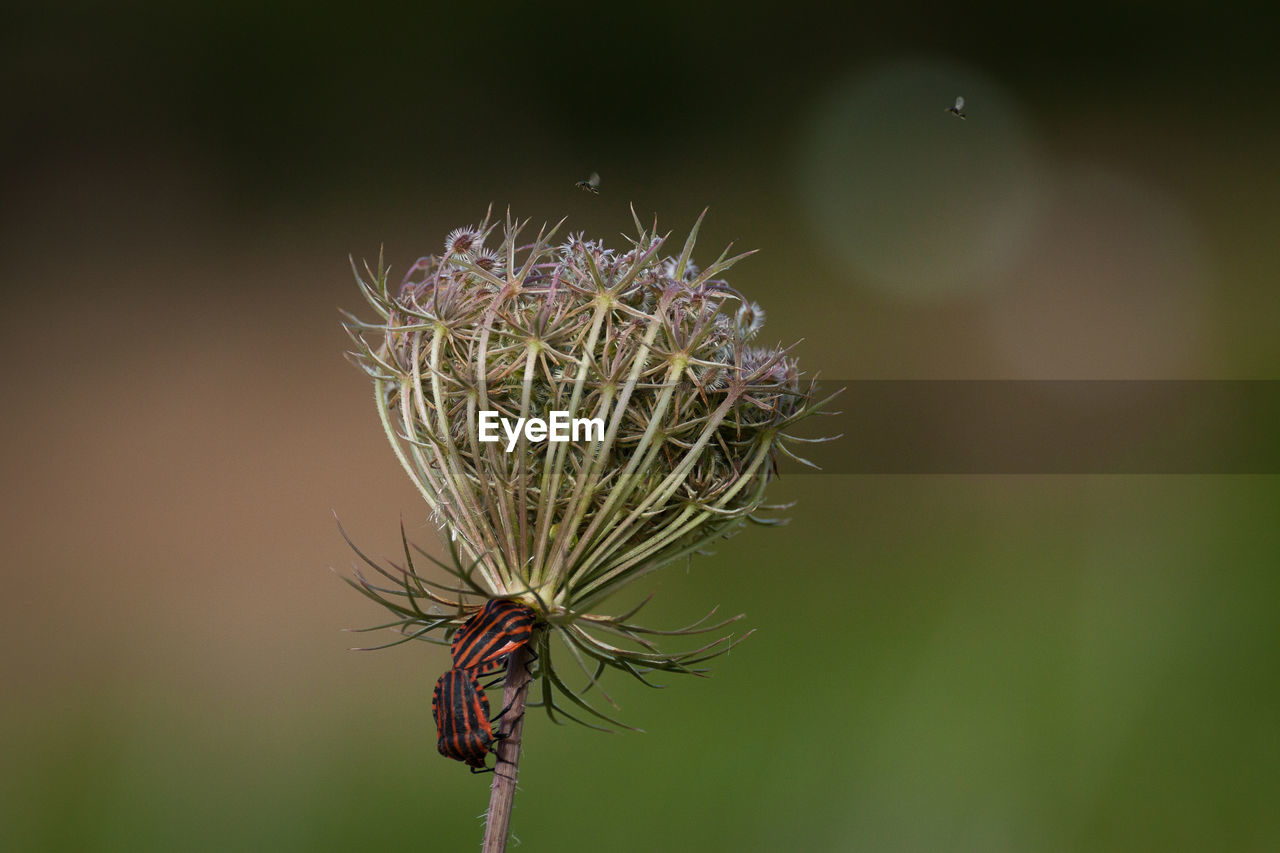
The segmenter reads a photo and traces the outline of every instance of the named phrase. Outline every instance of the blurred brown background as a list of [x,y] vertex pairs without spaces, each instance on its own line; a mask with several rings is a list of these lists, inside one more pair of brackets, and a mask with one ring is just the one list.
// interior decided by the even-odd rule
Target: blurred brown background
[[[762,252],[734,270],[731,281],[769,311],[768,334],[800,344],[801,365],[835,378],[1276,378],[1280,357],[1280,206],[1275,53],[1262,6],[1095,3],[989,7],[896,3],[833,16],[826,6],[520,4],[431,6],[86,2],[15,5],[0,13],[4,117],[0,132],[4,531],[0,847],[7,850],[231,850],[468,849],[478,841],[488,785],[435,754],[428,693],[447,656],[423,644],[357,655],[340,627],[374,624],[381,615],[328,572],[351,564],[330,512],[373,554],[395,554],[398,520],[435,548],[423,507],[384,444],[364,378],[345,362],[337,308],[361,309],[346,257],[385,256],[399,270],[494,205],[610,239],[631,225],[628,204],[680,233],[710,204],[701,258],[731,240]],[[661,693],[614,684],[624,717],[648,733],[607,736],[532,718],[513,828],[528,850],[990,850],[1273,849],[1278,845],[1280,484],[1272,477],[788,476],[775,494],[798,502],[790,528],[748,531],[712,557],[658,574],[652,620],[672,627],[718,603],[760,630],[705,680],[675,680]],[[572,188],[594,169],[603,176],[598,198]],[[957,94],[967,97],[965,122],[944,113]]]

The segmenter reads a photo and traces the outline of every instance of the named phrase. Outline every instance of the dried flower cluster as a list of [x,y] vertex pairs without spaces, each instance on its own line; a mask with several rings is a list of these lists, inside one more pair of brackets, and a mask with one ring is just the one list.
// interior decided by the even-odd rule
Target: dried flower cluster
[[[557,696],[608,720],[566,684],[552,664],[550,638],[558,635],[587,674],[589,688],[607,665],[641,678],[651,670],[681,671],[732,646],[727,637],[693,651],[673,655],[659,651],[645,635],[718,630],[704,620],[677,632],[649,631],[623,617],[593,615],[588,610],[629,582],[737,530],[761,509],[765,488],[775,473],[775,452],[791,454],[789,430],[821,405],[785,350],[756,343],[765,315],[719,277],[745,255],[722,256],[701,271],[692,260],[697,224],[677,255],[664,254],[665,239],[636,222],[637,235],[623,252],[578,235],[553,244],[557,227],[522,245],[523,224],[508,220],[493,248],[495,226],[487,216],[482,224],[450,233],[440,254],[419,259],[393,292],[382,264],[355,276],[379,321],[346,320],[357,361],[372,378],[382,423],[396,454],[448,536],[460,585],[451,590],[424,580],[414,569],[411,547],[405,542],[405,565],[388,570],[366,561],[396,584],[382,587],[359,575],[357,587],[392,610],[407,637],[442,641],[478,607],[460,596],[515,598],[536,610],[543,626],[536,641],[545,709],[574,719]],[[538,444],[521,437],[514,450],[478,439],[478,412],[494,409],[507,419],[545,417],[554,409],[605,421],[604,440]]]

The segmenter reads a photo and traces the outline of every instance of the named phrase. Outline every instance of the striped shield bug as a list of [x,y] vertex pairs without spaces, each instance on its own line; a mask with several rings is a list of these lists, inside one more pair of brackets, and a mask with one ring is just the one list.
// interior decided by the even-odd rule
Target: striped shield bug
[[530,641],[536,618],[535,612],[527,606],[508,599],[492,599],[487,602],[481,610],[466,621],[459,629],[451,641],[451,652],[455,669],[470,670],[479,676],[501,670],[503,657]]
[[438,750],[442,755],[466,763],[474,773],[489,770],[484,760],[498,738],[493,732],[489,718],[489,702],[474,673],[451,668],[437,680],[433,695],[432,709],[438,732]]

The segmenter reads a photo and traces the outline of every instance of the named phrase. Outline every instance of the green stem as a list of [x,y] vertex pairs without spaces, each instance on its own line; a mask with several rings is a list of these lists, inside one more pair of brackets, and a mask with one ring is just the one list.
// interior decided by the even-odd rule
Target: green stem
[[510,833],[509,828],[518,775],[518,766],[521,749],[526,697],[531,678],[528,669],[530,658],[528,644],[510,653],[502,706],[507,709],[499,728],[499,733],[506,736],[499,740],[495,749],[498,760],[494,773],[490,802],[486,817],[486,829],[481,853],[504,853]]

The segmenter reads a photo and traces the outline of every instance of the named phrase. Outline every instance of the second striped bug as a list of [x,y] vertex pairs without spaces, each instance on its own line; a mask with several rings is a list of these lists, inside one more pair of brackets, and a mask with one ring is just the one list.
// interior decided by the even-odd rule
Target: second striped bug
[[493,744],[502,737],[494,734],[489,717],[489,702],[474,673],[451,668],[443,674],[434,687],[432,709],[438,732],[438,751],[444,756],[464,762],[476,773],[494,769],[486,766],[486,755],[493,750]]

